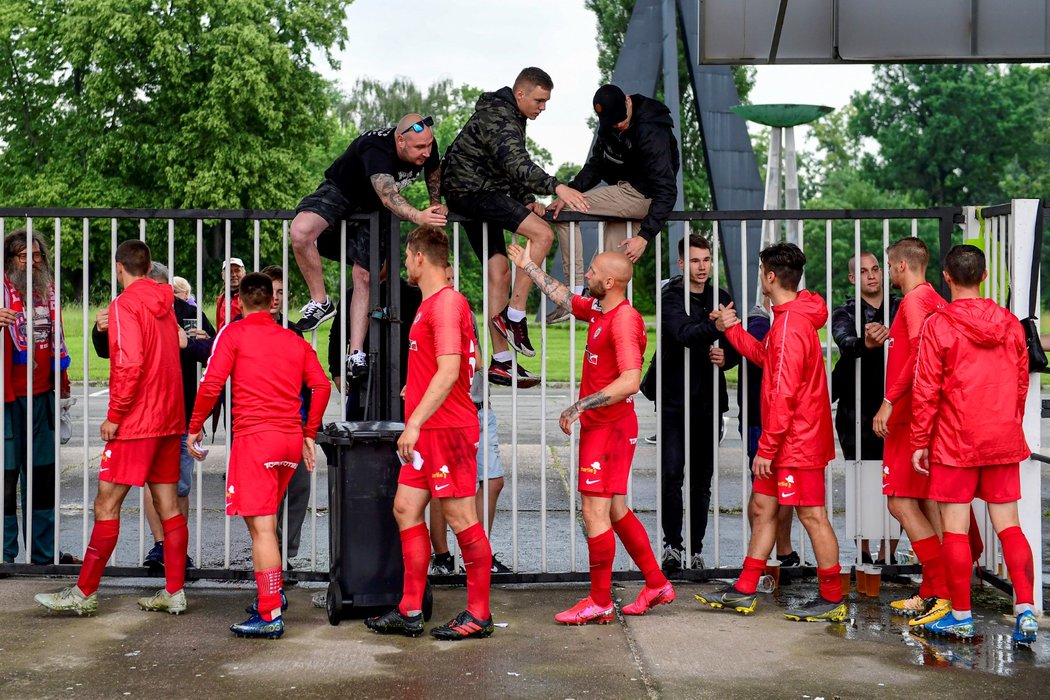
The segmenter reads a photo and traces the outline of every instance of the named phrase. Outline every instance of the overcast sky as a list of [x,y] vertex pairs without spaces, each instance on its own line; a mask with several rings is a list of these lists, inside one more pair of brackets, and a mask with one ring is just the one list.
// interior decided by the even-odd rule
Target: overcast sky
[[[322,62],[318,69],[348,91],[357,78],[368,77],[386,82],[403,75],[423,88],[445,77],[457,84],[470,84],[488,91],[510,84],[520,68],[535,64],[551,74],[555,85],[547,111],[528,125],[530,136],[552,153],[555,167],[564,162],[583,163],[592,137],[585,123],[591,112],[590,99],[598,85],[595,15],[584,8],[583,0],[484,0],[437,0],[429,3],[416,0],[356,0],[347,11],[349,41],[346,50],[337,54],[341,67],[335,72]],[[759,66],[751,101],[755,103],[790,102],[844,106],[853,92],[866,89],[872,79],[870,66]],[[804,136],[799,135],[799,146],[804,148]]]

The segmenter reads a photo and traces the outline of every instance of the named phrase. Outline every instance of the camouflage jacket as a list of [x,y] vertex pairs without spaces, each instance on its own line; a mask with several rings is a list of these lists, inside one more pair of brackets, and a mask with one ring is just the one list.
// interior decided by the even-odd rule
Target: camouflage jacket
[[495,92],[482,94],[476,104],[476,110],[446,152],[442,165],[442,194],[446,196],[466,195],[484,191],[504,193],[525,204],[535,200],[534,193],[552,195],[559,182],[531,160],[526,148],[525,128],[527,120],[518,109],[511,88],[505,87]]

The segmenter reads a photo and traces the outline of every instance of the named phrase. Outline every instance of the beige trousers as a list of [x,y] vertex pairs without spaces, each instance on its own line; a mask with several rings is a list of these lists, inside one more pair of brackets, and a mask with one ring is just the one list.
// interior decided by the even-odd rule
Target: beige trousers
[[[621,181],[615,185],[596,187],[584,193],[590,205],[589,214],[633,221],[632,236],[638,235],[639,223],[648,213],[651,201],[626,181]],[[613,250],[627,238],[627,221],[606,221],[604,225],[604,246],[602,250]],[[562,253],[562,261],[565,280],[570,281],[570,264],[569,245],[570,226],[568,222],[556,224],[558,240]],[[586,270],[583,263],[582,242],[579,223],[575,227],[574,258],[575,256],[574,284],[578,286],[584,285],[584,274]]]

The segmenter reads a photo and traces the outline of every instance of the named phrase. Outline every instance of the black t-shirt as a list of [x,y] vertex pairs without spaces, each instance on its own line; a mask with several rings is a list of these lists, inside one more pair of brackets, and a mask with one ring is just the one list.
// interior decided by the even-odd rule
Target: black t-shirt
[[422,170],[428,175],[439,168],[438,147],[436,140],[429,156],[422,166],[404,162],[397,157],[394,130],[392,126],[386,129],[367,131],[355,139],[343,154],[339,156],[325,172],[325,178],[336,184],[350,203],[352,211],[372,212],[380,209],[382,205],[371,182],[371,176],[378,174],[389,174],[394,178],[398,192],[413,182]]

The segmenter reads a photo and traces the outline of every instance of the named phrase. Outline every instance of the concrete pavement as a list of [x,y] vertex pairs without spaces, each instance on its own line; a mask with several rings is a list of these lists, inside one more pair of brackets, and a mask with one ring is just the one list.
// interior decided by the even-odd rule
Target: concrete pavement
[[[930,698],[1041,697],[1050,681],[1050,635],[1045,633],[1033,649],[1016,649],[1008,642],[1011,621],[1001,613],[1001,598],[978,596],[975,608],[981,638],[969,643],[922,640],[908,635],[904,619],[890,616],[884,602],[907,592],[903,588],[885,585],[881,603],[850,594],[850,619],[844,624],[787,622],[779,609],[815,592],[813,586],[795,582],[774,596],[762,596],[757,613],[747,617],[701,607],[691,595],[712,585],[680,584],[677,601],[641,617],[619,618],[611,625],[568,628],[554,624],[552,615],[586,594],[584,589],[552,586],[495,587],[492,598],[495,622],[503,624],[490,639],[452,643],[374,635],[357,619],[330,627],[322,610],[310,606],[311,588],[289,588],[288,632],[281,641],[235,639],[226,628],[239,620],[255,592],[247,586],[199,583],[188,586],[189,612],[178,617],[138,611],[134,599],[158,585],[157,580],[105,580],[99,614],[91,619],[52,615],[33,604],[32,593],[68,585],[69,580],[18,577],[0,582],[1,697],[142,697],[269,697],[291,692],[298,698],[449,698],[879,698],[907,696]],[[453,616],[465,602],[462,587],[435,590],[435,616],[428,628]],[[614,597],[632,601],[640,584],[614,588]]]

